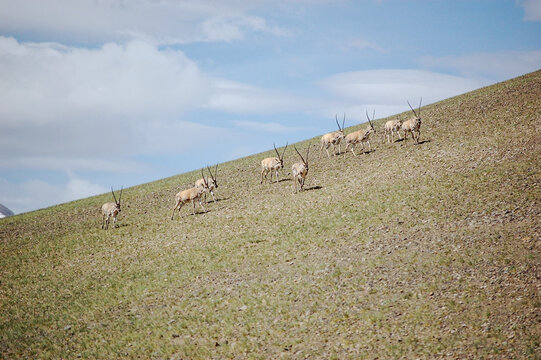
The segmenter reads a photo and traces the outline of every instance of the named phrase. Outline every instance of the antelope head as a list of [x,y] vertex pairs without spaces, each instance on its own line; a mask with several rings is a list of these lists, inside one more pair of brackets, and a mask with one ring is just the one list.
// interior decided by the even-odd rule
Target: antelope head
[[287,142],[283,152],[281,156],[280,155],[276,148],[274,143],[273,142],[274,149],[277,155],[279,160],[282,167],[283,169],[284,165],[283,160],[286,149],[287,149],[288,144]]

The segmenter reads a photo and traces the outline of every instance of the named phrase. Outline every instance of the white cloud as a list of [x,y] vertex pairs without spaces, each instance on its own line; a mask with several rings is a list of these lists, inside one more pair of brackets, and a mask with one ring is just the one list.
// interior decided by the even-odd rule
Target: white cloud
[[533,51],[520,51],[485,53],[474,53],[460,56],[454,55],[439,57],[426,56],[419,59],[419,61],[422,66],[434,69],[449,69],[457,71],[462,75],[469,78],[481,79],[485,78],[488,82],[502,81],[534,71],[541,69],[541,50],[535,50]]
[[523,0],[522,2],[521,0],[521,5],[524,9],[525,14],[524,15],[524,20],[531,21],[541,21],[541,1],[537,0]]
[[238,0],[219,1],[213,0],[156,1],[150,0],[134,0],[130,1],[118,0],[107,1],[81,0],[76,1],[68,0],[26,0],[22,3],[8,0],[0,0],[0,33],[16,33],[23,32],[43,41],[51,41],[100,44],[110,42],[122,42],[134,39],[151,39],[161,44],[175,44],[199,41],[229,41],[242,38],[245,32],[252,31],[266,32],[278,35],[288,34],[288,30],[267,24],[265,20],[259,17],[246,15],[245,12],[263,5],[265,1],[253,1],[249,2]]
[[191,61],[180,51],[158,51],[156,47],[142,41],[135,41],[122,45],[110,43],[96,49],[67,47],[56,44],[19,43],[12,38],[0,37],[0,95],[4,104],[0,109],[0,118],[4,124],[8,122],[18,124],[22,122],[45,123],[55,122],[70,117],[74,121],[93,121],[107,114],[111,116],[158,116],[187,111],[203,103],[209,91],[210,82],[199,70],[196,64]]
[[351,48],[355,48],[361,50],[369,49],[374,50],[380,52],[386,52],[386,50],[380,46],[379,45],[367,40],[361,38],[357,38],[357,39],[352,40],[346,45]]
[[216,90],[211,79],[200,71],[197,66],[180,51],[168,50],[160,51],[154,46],[143,41],[133,41],[123,45],[111,43],[95,49],[69,47],[53,43],[20,43],[12,38],[0,37],[0,97],[2,101],[0,112],[0,169],[27,168],[54,170],[81,170],[115,172],[121,169],[128,171],[141,171],[145,168],[142,164],[125,159],[141,154],[155,154],[180,151],[194,145],[204,135],[220,136],[217,130],[180,120],[183,115],[195,109],[207,106]]
[[18,184],[14,184],[0,178],[0,201],[14,212],[19,213],[27,211],[46,207],[61,203],[91,196],[107,192],[106,188],[70,174],[68,181],[62,184],[53,184],[37,179],[31,180]]
[[100,185],[92,183],[83,179],[72,176],[65,187],[62,187],[67,190],[64,196],[68,201],[84,198],[95,195],[100,194],[107,192],[106,188]]
[[201,25],[202,33],[204,34],[198,41],[230,41],[242,39],[244,38],[246,32],[251,30],[270,33],[279,36],[290,36],[292,31],[275,26],[269,26],[264,18],[252,16],[223,16],[219,15],[210,18],[203,21]]
[[345,100],[341,108],[330,109],[329,116],[346,111],[347,117],[346,123],[351,120],[353,115],[353,121],[365,122],[365,112],[375,110],[377,118],[391,115],[408,109],[406,101],[408,100],[413,104],[423,97],[423,104],[427,104],[479,88],[484,84],[470,79],[433,72],[420,70],[403,70],[390,69],[386,70],[372,70],[341,73],[322,80],[321,85],[336,96]]
[[214,84],[215,91],[208,106],[213,109],[237,113],[251,113],[264,114],[285,112],[303,109],[313,102],[313,100],[296,95],[288,93],[284,91],[278,92],[259,88],[236,82],[217,78]]

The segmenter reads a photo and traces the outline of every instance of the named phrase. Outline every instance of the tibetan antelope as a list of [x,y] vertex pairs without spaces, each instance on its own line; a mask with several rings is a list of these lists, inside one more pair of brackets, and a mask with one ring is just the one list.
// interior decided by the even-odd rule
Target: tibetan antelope
[[102,229],[108,229],[111,217],[113,218],[113,229],[116,226],[117,216],[121,210],[121,206],[120,203],[123,187],[121,189],[118,201],[117,200],[112,187],[111,188],[112,194],[115,202],[108,202],[102,205],[101,209],[102,211]]
[[294,187],[294,192],[297,193],[297,181],[300,185],[300,190],[302,191],[304,186],[305,180],[309,169],[308,166],[308,157],[310,148],[310,144],[307,149],[306,158],[307,159],[303,158],[299,151],[298,151],[294,145],[295,150],[300,157],[303,162],[297,162],[292,165],[292,172]]
[[[204,190],[204,202],[207,203],[207,193],[210,193],[214,202],[216,201],[214,195],[213,190],[217,188],[218,186],[216,178],[218,164],[216,164],[215,171],[213,175],[209,167],[207,166],[210,176],[205,179],[204,178],[198,179],[195,183],[195,187],[203,188]],[[207,185],[204,184],[206,183]]]
[[416,144],[419,144],[421,121],[420,110],[421,108],[422,96],[419,104],[418,115],[408,101],[408,104],[415,116],[406,121],[403,122],[401,128],[404,132],[404,140],[408,139],[407,138],[407,134],[410,133]]
[[[355,157],[354,147],[357,145],[355,144],[361,143],[363,148],[363,154],[365,151],[364,142],[368,143],[369,151],[371,151],[371,146],[369,141],[371,134],[376,132],[374,127],[367,112],[366,111],[366,115],[369,122],[369,126],[365,129],[359,130],[346,135],[345,140],[347,145],[345,150],[344,157],[347,153],[348,148],[351,146],[351,150]],[[373,121],[375,117],[375,111],[373,112]]]
[[284,168],[284,164],[283,160],[285,152],[288,145],[287,142],[281,157],[273,143],[274,149],[278,157],[272,157],[266,158],[261,161],[261,185],[263,182],[263,177],[267,178],[267,174],[270,172],[271,173],[270,182],[272,182],[272,171],[274,171],[276,176],[276,182],[278,182],[278,170]]
[[402,137],[399,130],[400,130],[403,122],[404,121],[400,119],[396,119],[394,120],[390,120],[385,123],[384,128],[384,134],[383,141],[385,141],[385,137],[387,138],[387,142],[389,143],[394,142],[394,134],[396,133],[401,140],[403,138]]
[[339,155],[341,153],[341,149],[340,145],[345,136],[344,132],[345,116],[345,112],[343,122],[341,127],[337,119],[337,116],[335,116],[335,120],[339,130],[334,132],[328,133],[322,136],[321,140],[321,144],[320,153],[324,147],[329,158],[330,157],[328,150],[329,147],[332,143],[333,149],[333,154],[336,155],[336,151],[335,148],[338,144]]
[[206,211],[202,204],[201,196],[205,190],[203,188],[209,186],[203,174],[203,169],[200,170],[203,176],[203,181],[205,187],[195,187],[178,192],[175,197],[176,203],[172,213],[171,220],[173,220],[174,214],[176,209],[178,208],[179,215],[182,217],[180,211],[183,205],[191,201],[193,206],[193,215],[195,215],[195,200],[198,200],[199,204],[205,213]]

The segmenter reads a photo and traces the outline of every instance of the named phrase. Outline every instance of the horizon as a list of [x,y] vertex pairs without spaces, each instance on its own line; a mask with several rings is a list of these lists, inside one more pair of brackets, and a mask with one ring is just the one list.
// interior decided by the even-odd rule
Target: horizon
[[407,99],[414,105],[423,97],[423,106],[541,69],[541,1],[504,1],[408,2],[377,0],[328,2],[292,1],[267,2],[215,1],[155,2],[148,0],[100,3],[88,0],[75,3],[65,0],[12,2],[0,0],[0,93],[5,102],[0,111],[0,203],[18,214],[108,192],[110,188],[127,188],[272,149],[272,144],[294,143],[335,130],[334,115],[346,113],[346,127],[362,123],[365,110],[375,111],[377,119],[408,111]]

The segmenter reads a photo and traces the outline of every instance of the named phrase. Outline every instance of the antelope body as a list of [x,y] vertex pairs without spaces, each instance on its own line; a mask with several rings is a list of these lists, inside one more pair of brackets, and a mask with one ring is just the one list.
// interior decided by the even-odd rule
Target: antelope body
[[403,122],[401,128],[404,132],[404,139],[407,139],[407,134],[410,133],[416,144],[419,144],[421,121],[420,113],[422,98],[421,99],[418,110],[419,114],[418,115],[408,102],[410,108],[414,114],[414,116],[408,120]]
[[305,180],[309,169],[308,166],[308,157],[310,148],[309,144],[306,155],[306,159],[304,159],[297,149],[294,147],[296,152],[301,157],[302,162],[297,162],[292,165],[292,172],[294,187],[294,192],[297,193],[297,183],[301,184],[300,185],[300,190],[302,191],[304,186]]
[[332,144],[333,148],[333,155],[336,155],[336,145],[338,145],[339,154],[341,153],[341,149],[340,145],[345,136],[344,131],[345,117],[345,113],[342,126],[341,128],[336,116],[335,119],[339,130],[334,132],[328,133],[322,136],[321,140],[321,144],[320,153],[323,148],[325,149],[329,158],[330,158],[330,153],[329,155],[328,149]]
[[387,142],[390,143],[392,138],[392,142],[394,142],[394,136],[395,132],[399,137],[401,139],[403,138],[402,137],[399,130],[400,130],[403,123],[403,120],[397,119],[395,120],[390,120],[385,123],[384,130],[384,138],[387,137]]
[[276,176],[276,182],[278,182],[278,171],[284,167],[283,159],[285,152],[287,148],[287,142],[281,157],[273,143],[274,149],[278,157],[272,157],[266,158],[261,161],[261,179],[260,183],[263,183],[263,178],[267,179],[267,175],[269,172],[271,173],[270,182],[272,182],[272,171],[274,171]]
[[111,189],[115,202],[108,202],[102,205],[101,209],[102,211],[102,229],[108,229],[109,224],[112,217],[113,219],[113,228],[116,226],[117,216],[121,210],[120,202],[122,193],[122,187],[120,194],[118,202],[112,188]]
[[[178,207],[179,214],[182,218],[180,211],[183,205],[191,201],[193,208],[193,215],[195,215],[195,201],[198,200],[199,204],[205,213],[206,211],[202,204],[201,196],[205,190],[204,191],[204,187],[194,187],[189,189],[183,190],[177,193],[175,197],[176,203],[172,213],[171,220],[173,220],[174,214]],[[207,185],[206,180],[203,175],[203,181],[205,186],[209,186]]]
[[218,186],[218,185],[215,175],[217,175],[217,171],[218,163],[215,168],[215,174],[212,174],[212,173],[209,167],[207,166],[210,176],[206,178],[205,179],[203,175],[203,178],[199,179],[195,182],[195,187],[202,188],[203,188],[205,197],[204,198],[204,202],[207,203],[207,193],[210,193],[214,202],[216,201],[215,199],[213,190],[219,187]]
[[[371,148],[370,141],[369,141],[371,134],[375,133],[376,131],[367,113],[366,114],[369,122],[369,126],[365,129],[358,130],[349,134],[345,137],[346,145],[344,156],[345,156],[349,147],[351,146],[351,152],[356,156],[354,151],[354,147],[359,143],[361,143],[363,148],[363,154],[365,151],[364,143],[367,142],[370,152]],[[373,117],[373,119],[375,115],[375,111]]]

